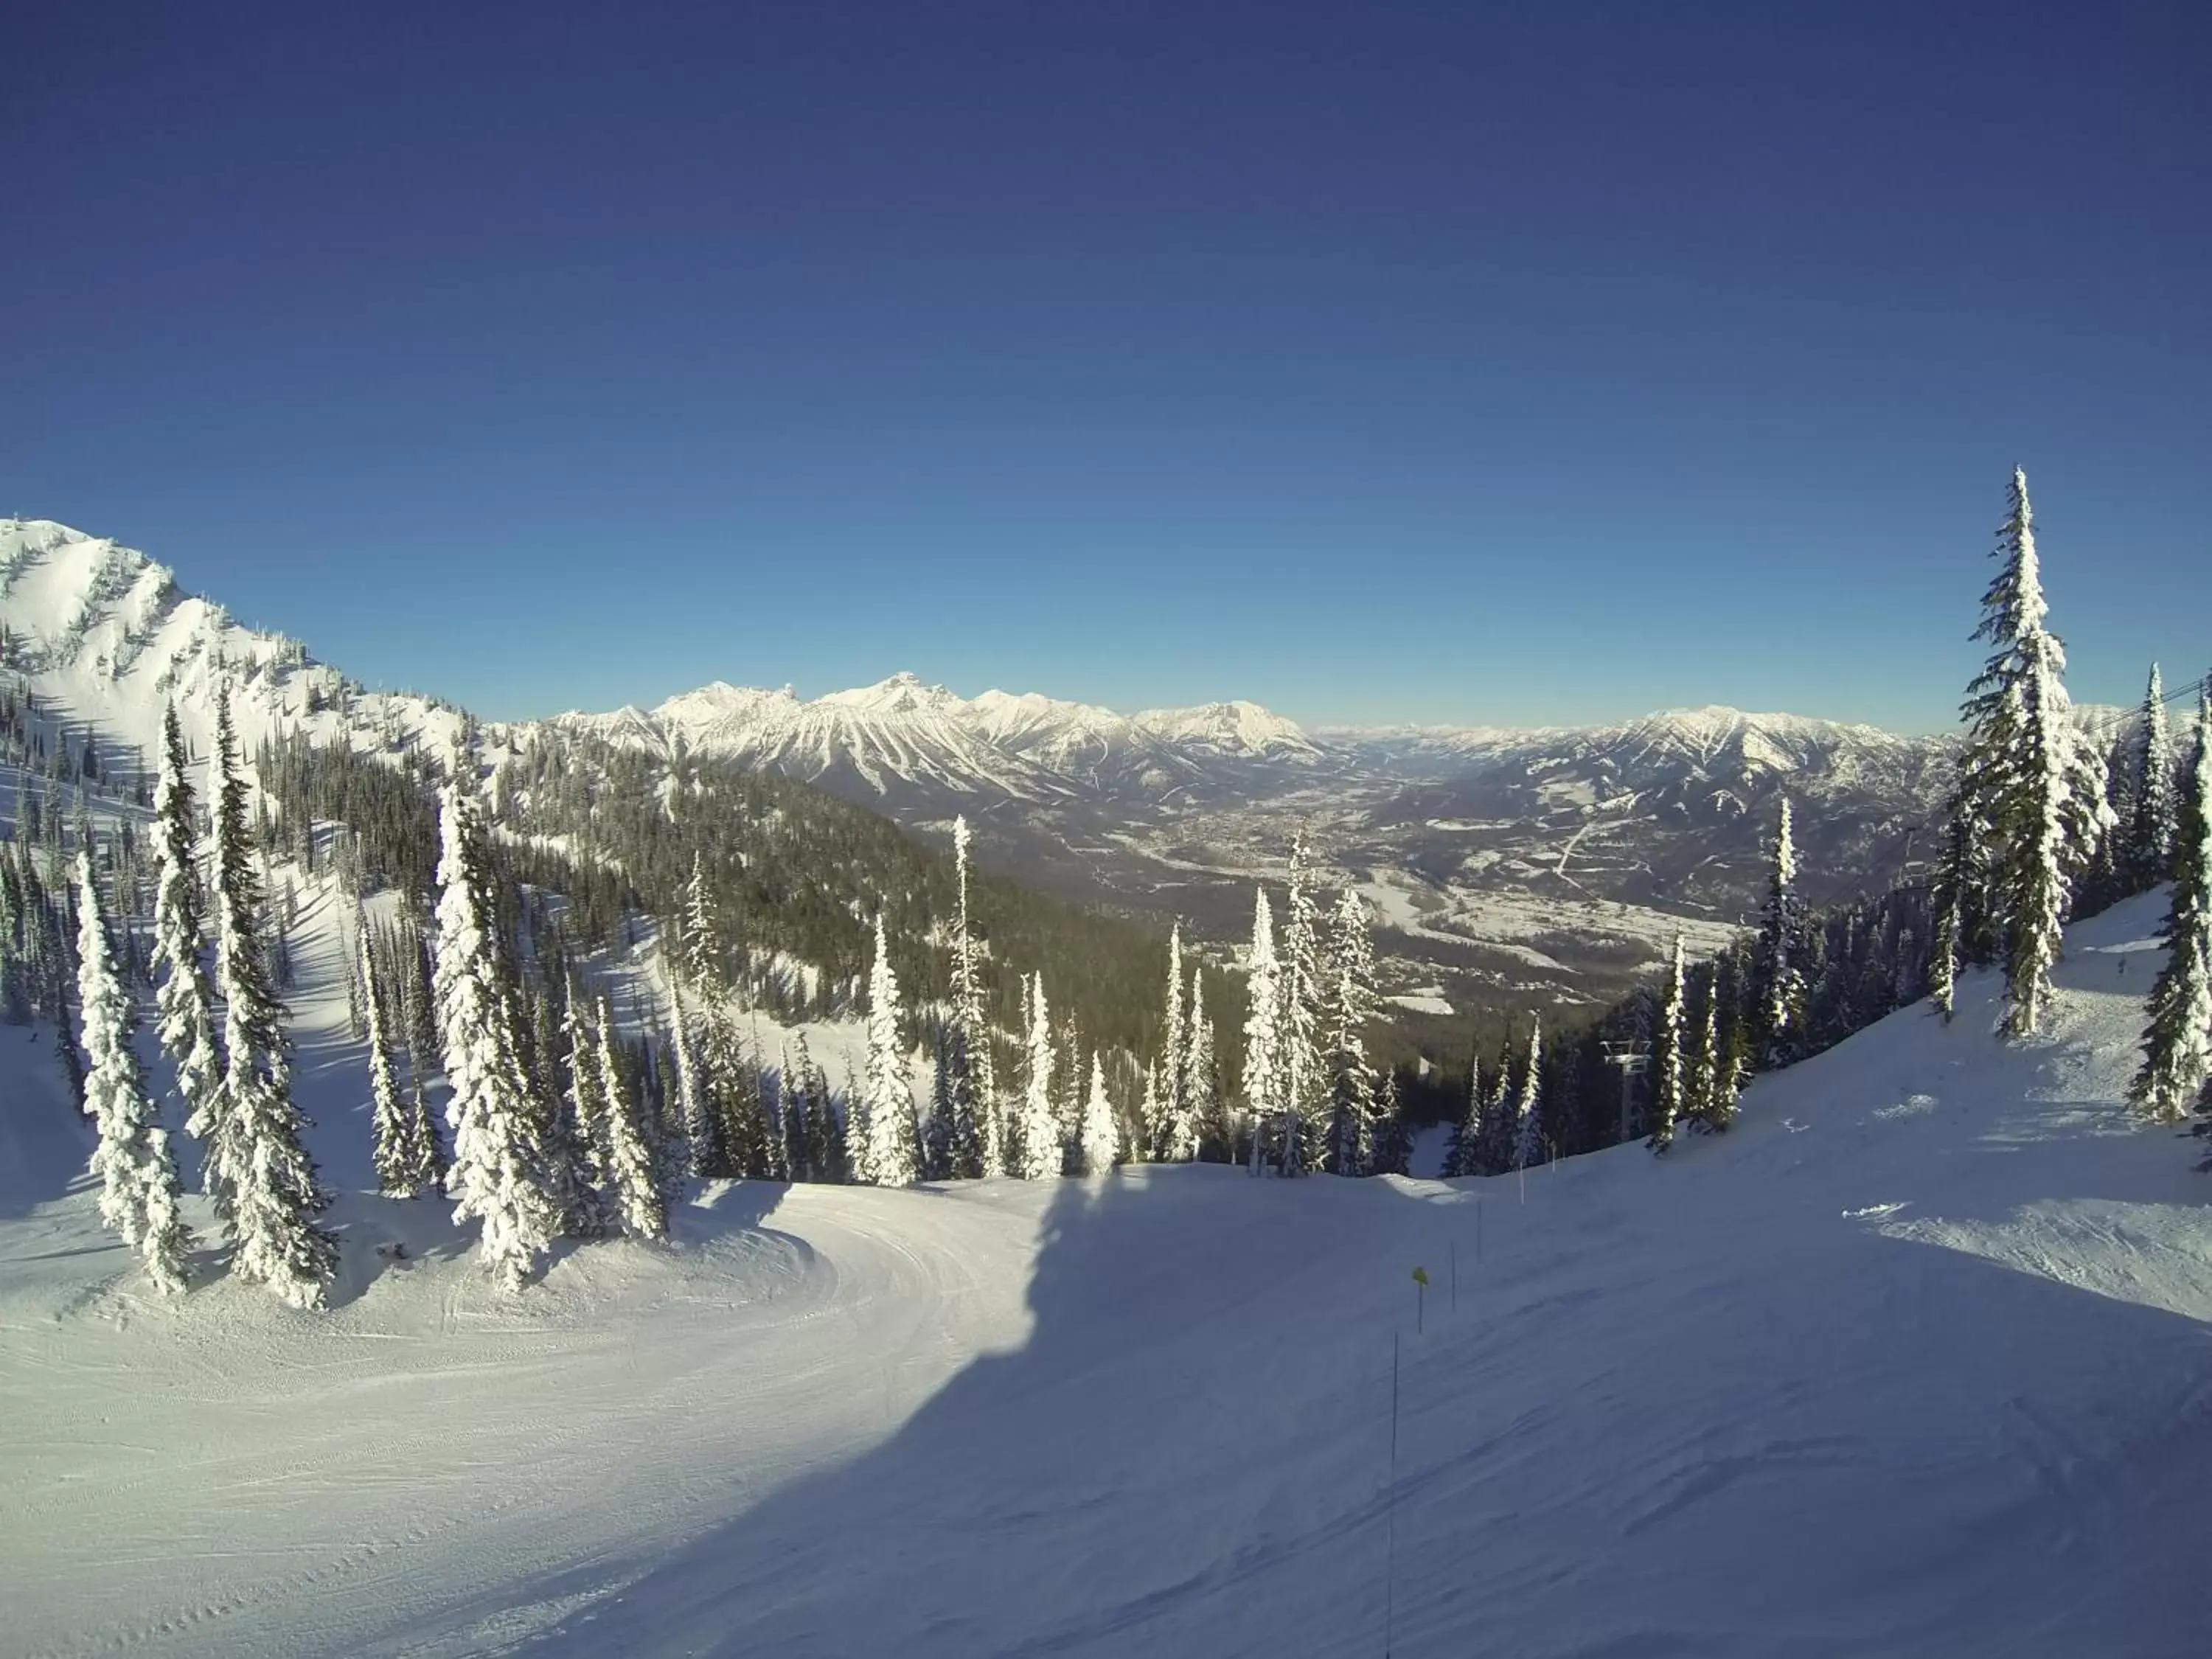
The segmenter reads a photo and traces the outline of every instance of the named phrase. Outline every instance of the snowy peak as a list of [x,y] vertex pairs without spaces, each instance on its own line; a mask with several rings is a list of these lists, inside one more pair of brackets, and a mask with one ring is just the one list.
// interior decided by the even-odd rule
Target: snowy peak
[[1172,743],[1221,754],[1259,757],[1281,754],[1316,757],[1321,751],[1297,724],[1252,702],[1239,700],[1212,703],[1192,708],[1146,710],[1134,717],[1137,725]]
[[764,764],[866,798],[921,796],[957,808],[964,797],[1000,795],[1031,803],[1131,794],[1153,799],[1216,782],[1222,761],[1311,761],[1321,752],[1295,724],[1250,702],[1227,702],[1195,709],[1150,711],[1133,718],[1102,707],[1029,693],[988,690],[971,700],[906,671],[875,684],[801,701],[787,688],[771,692],[716,684],[672,698],[648,713],[628,708],[608,715],[567,714],[561,723],[618,738]]

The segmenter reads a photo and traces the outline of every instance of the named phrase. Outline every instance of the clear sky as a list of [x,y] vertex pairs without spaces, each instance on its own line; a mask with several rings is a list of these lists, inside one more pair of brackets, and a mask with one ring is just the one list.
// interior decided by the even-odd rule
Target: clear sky
[[713,678],[820,691],[910,668],[970,694],[993,684],[1133,707],[1243,695],[1307,720],[1552,722],[1717,701],[1931,728],[1949,723],[2010,466],[2027,465],[2078,699],[2130,700],[2154,654],[2179,678],[2212,665],[2212,5],[1532,3],[936,3],[120,5],[22,0],[1,7],[0,511],[58,518],[147,549],[246,621],[289,631],[370,684],[433,689],[499,717],[654,700]]

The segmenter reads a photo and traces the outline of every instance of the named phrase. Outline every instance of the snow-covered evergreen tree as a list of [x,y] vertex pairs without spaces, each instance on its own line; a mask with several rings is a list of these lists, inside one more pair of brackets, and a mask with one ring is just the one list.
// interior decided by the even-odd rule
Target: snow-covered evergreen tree
[[1444,1179],[1456,1179],[1486,1173],[1484,1152],[1488,1137],[1486,1114],[1488,1103],[1485,1092],[1481,1063],[1479,1054],[1471,1059],[1468,1095],[1461,1118],[1453,1125],[1442,1170]]
[[229,1194],[222,1176],[229,1159],[223,1141],[220,1057],[216,1048],[213,994],[204,964],[204,894],[195,857],[199,832],[194,799],[185,772],[187,760],[179,718],[173,702],[166,708],[155,809],[154,830],[156,880],[153,967],[158,983],[156,996],[157,1036],[174,1069],[175,1083],[191,1133],[205,1137],[203,1182],[220,1218],[229,1213]]
[[2024,472],[2014,471],[2010,511],[1994,552],[2002,568],[1984,594],[1983,619],[1974,635],[1996,647],[1966,703],[1970,731],[1961,770],[1986,798],[1993,839],[1992,898],[2005,943],[2006,1031],[2020,1036],[2039,1030],[2070,903],[2072,878],[2093,855],[2110,818],[2093,751],[2077,741],[2063,680],[2063,647],[2049,631]]
[[228,1194],[234,1269],[297,1307],[320,1307],[337,1267],[337,1242],[313,1220],[329,1201],[300,1137],[305,1121],[292,1100],[281,1005],[272,988],[259,928],[264,897],[250,848],[245,782],[240,774],[227,695],[218,700],[216,757],[214,921],[216,989],[225,1008],[222,1043],[226,1063],[220,1093],[221,1133],[215,1139],[226,1156],[222,1178]]
[[1973,817],[1979,793],[1964,781],[1954,791],[1947,812],[1943,848],[1936,870],[1931,898],[1936,917],[1929,966],[1929,994],[1932,1006],[1947,1024],[1954,1017],[1958,973],[1968,963],[1974,936],[1973,920],[1984,886],[1980,855],[1987,836]]
[[373,1158],[380,1191],[389,1198],[412,1199],[434,1182],[438,1176],[434,1146],[425,1143],[419,1093],[410,1102],[399,1091],[384,1025],[383,997],[365,927],[356,927],[359,976],[362,989],[362,1014],[368,1050]]
[[2136,740],[2130,793],[2132,811],[2127,845],[2134,884],[2140,890],[2171,878],[2175,869],[2178,818],[2175,801],[2172,749],[2165,710],[2165,697],[2159,665],[2152,664]]
[[2171,898],[2160,933],[2166,946],[2166,961],[2150,994],[2142,1044],[2144,1060],[2130,1086],[2130,1101],[2155,1121],[2178,1121],[2188,1114],[2192,1100],[2212,1076],[2212,718],[2200,708],[2178,824]]
[[957,917],[953,963],[953,1012],[946,1057],[951,1115],[945,1131],[950,1173],[961,1178],[1004,1174],[1004,1152],[997,1119],[987,1012],[970,911],[970,833],[963,816],[956,818],[954,830],[957,890]]
[[780,1051],[777,1074],[779,1112],[787,1142],[791,1179],[796,1182],[817,1182],[822,1178],[814,1168],[810,1112],[804,1079],[795,1074],[788,1044]]
[[1203,1002],[1202,967],[1194,962],[1189,976],[1189,1039],[1186,1068],[1194,1139],[1198,1147],[1217,1149],[1213,1153],[1225,1161],[1233,1158],[1233,1133],[1221,1085],[1213,1025]]
[[922,1123],[921,1164],[922,1180],[933,1182],[951,1179],[954,1174],[951,1127],[953,1114],[951,1066],[951,1031],[942,1025],[934,1031],[932,1043],[933,1064],[929,1112]]
[[1138,1148],[1134,1155],[1136,1161],[1158,1161],[1158,1149],[1164,1144],[1166,1132],[1163,1121],[1163,1110],[1159,1088],[1159,1064],[1153,1061],[1146,1063],[1138,1109]]
[[1745,1068],[1743,1045],[1733,1012],[1735,1003],[1728,990],[1735,958],[1725,956],[1715,963],[1705,999],[1705,1018],[1696,1069],[1698,1116],[1705,1127],[1711,1132],[1724,1132],[1734,1125]]
[[611,1006],[602,1000],[597,1021],[595,1080],[603,1105],[605,1173],[613,1217],[629,1236],[647,1240],[664,1239],[668,1233],[665,1197],[658,1181],[640,1102],[626,1086],[613,1051],[614,1021]]
[[1185,1161],[1195,1155],[1197,1139],[1192,1103],[1189,1071],[1192,1012],[1187,1003],[1179,919],[1171,931],[1158,1085],[1160,1124],[1149,1155],[1162,1161]]
[[918,1176],[918,1158],[912,1091],[898,1037],[899,1006],[897,983],[889,960],[884,923],[879,913],[875,922],[875,955],[870,980],[864,1077],[850,1127],[854,1180],[883,1186],[911,1186]]
[[1327,1167],[1338,1175],[1364,1176],[1372,1167],[1376,1123],[1376,1082],[1364,1036],[1381,1012],[1366,907],[1357,893],[1347,887],[1335,908],[1326,958],[1330,968],[1324,1006],[1325,1036],[1331,1059],[1331,1109]]
[[1662,1152],[1671,1145],[1675,1124],[1684,1109],[1686,1057],[1685,1045],[1687,986],[1684,938],[1678,933],[1675,938],[1668,982],[1662,1004],[1656,1051],[1656,1082],[1654,1093],[1650,1135],[1646,1145]]
[[1797,957],[1798,934],[1802,922],[1802,907],[1796,893],[1796,868],[1790,805],[1786,796],[1780,802],[1778,830],[1759,940],[1759,962],[1762,1044],[1768,1066],[1784,1065],[1802,1051],[1808,985]]
[[1480,1114],[1481,1136],[1475,1173],[1487,1176],[1505,1173],[1514,1169],[1521,1136],[1522,1097],[1513,1090],[1510,1041],[1501,1048],[1498,1063],[1490,1079]]
[[510,1289],[524,1285],[564,1226],[567,1207],[552,1167],[545,1121],[528,1093],[499,951],[485,836],[465,753],[455,754],[443,793],[434,998],[441,1036],[444,1069],[452,1091],[446,1108],[453,1145],[447,1190],[456,1201],[455,1220],[481,1220],[480,1261]]
[[1401,1109],[1395,1070],[1385,1069],[1381,1074],[1376,1097],[1377,1122],[1374,1174],[1405,1176],[1409,1174],[1413,1137]]
[[132,1037],[137,1022],[135,1000],[118,982],[88,854],[81,848],[76,866],[79,902],[78,984],[87,1068],[83,1103],[99,1133],[89,1170],[101,1181],[99,1209],[103,1221],[139,1253],[149,1278],[166,1294],[184,1291],[192,1237],[180,1215],[177,1170],[155,1109],[148,1096]]
[[1283,1024],[1283,1000],[1274,945],[1271,911],[1264,888],[1257,892],[1248,972],[1249,1010],[1245,1029],[1245,1049],[1242,1092],[1250,1122],[1249,1170],[1255,1176],[1261,1171],[1268,1134],[1284,1125],[1287,1098]]
[[1115,1118],[1107,1096],[1106,1081],[1102,1060],[1095,1053],[1092,1057],[1078,1144],[1080,1173],[1090,1176],[1106,1175],[1115,1165],[1119,1135]]
[[687,1174],[697,1179],[719,1172],[722,1165],[719,1119],[701,1075],[699,1036],[679,982],[672,975],[668,987],[671,1018],[670,1041],[676,1077],[683,1162]]
[[613,1221],[611,1150],[605,1081],[600,1074],[600,1052],[597,1035],[573,985],[564,997],[560,1039],[568,1057],[567,1114],[572,1141],[573,1181],[568,1231],[581,1237],[599,1237],[609,1231]]
[[1280,1150],[1280,1172],[1286,1176],[1304,1174],[1321,1159],[1328,1127],[1329,1070],[1323,1048],[1322,981],[1318,908],[1313,889],[1304,828],[1294,835],[1289,872],[1284,929],[1279,954],[1281,1068],[1285,1111]]
[[1029,981],[1023,1103],[1020,1122],[1021,1174],[1029,1180],[1054,1178],[1063,1174],[1065,1159],[1059,1115],[1053,1097],[1053,1083],[1057,1058],[1041,971]]
[[1517,1170],[1545,1162],[1547,1144],[1541,1084],[1542,1056],[1540,1020],[1533,1020],[1520,1090],[1513,1110],[1516,1133],[1512,1162]]

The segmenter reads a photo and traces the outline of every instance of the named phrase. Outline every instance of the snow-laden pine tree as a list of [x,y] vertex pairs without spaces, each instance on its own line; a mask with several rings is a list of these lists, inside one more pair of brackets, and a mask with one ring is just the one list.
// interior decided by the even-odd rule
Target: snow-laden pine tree
[[1498,1065],[1492,1075],[1480,1114],[1480,1136],[1475,1174],[1497,1175],[1513,1170],[1522,1130],[1521,1098],[1512,1087],[1512,1060],[1510,1038],[1502,1044]]
[[411,1102],[400,1093],[384,1025],[383,997],[366,927],[356,927],[356,933],[369,1069],[373,1159],[380,1192],[389,1198],[413,1199],[435,1182],[437,1175],[434,1146],[426,1143],[419,1091]]
[[88,854],[81,848],[76,866],[79,915],[78,985],[87,1069],[83,1103],[99,1133],[89,1170],[101,1182],[99,1208],[102,1220],[139,1253],[149,1276],[165,1294],[184,1291],[192,1237],[180,1215],[177,1171],[156,1109],[148,1096],[132,1039],[137,1023],[136,1000],[118,982]]
[[678,979],[672,975],[668,984],[671,1018],[670,1042],[674,1063],[684,1167],[690,1176],[702,1179],[720,1169],[719,1121],[701,1076],[699,1035]]
[[1401,1109],[1395,1070],[1386,1068],[1382,1072],[1376,1091],[1377,1126],[1373,1172],[1377,1175],[1409,1176],[1413,1137]]
[[1221,1083],[1213,1024],[1203,1001],[1202,967],[1193,963],[1189,981],[1190,1034],[1187,1068],[1194,1135],[1201,1150],[1226,1162],[1234,1159],[1233,1130]]
[[1159,1127],[1149,1156],[1163,1161],[1184,1161],[1195,1155],[1196,1138],[1189,1078],[1191,1011],[1186,1004],[1179,919],[1171,929],[1159,1079]]
[[1728,966],[1733,959],[1725,956],[1715,963],[1706,989],[1704,1020],[1694,1070],[1696,1110],[1704,1127],[1711,1132],[1723,1132],[1733,1126],[1741,1080],[1741,1056],[1731,1020],[1724,1026],[1722,1010],[1732,1006],[1728,993]]
[[174,1068],[175,1084],[191,1133],[205,1136],[202,1182],[221,1218],[229,1213],[229,1194],[221,1175],[228,1162],[220,1096],[221,1063],[216,1043],[213,996],[204,963],[204,894],[196,861],[198,828],[193,793],[186,776],[187,759],[179,718],[173,702],[165,712],[154,823],[156,886],[153,967],[156,980],[157,1036]]
[[234,1269],[297,1307],[319,1307],[337,1268],[337,1244],[313,1219],[329,1202],[300,1137],[306,1122],[291,1097],[283,1006],[273,991],[261,928],[264,902],[250,845],[245,787],[227,694],[218,699],[216,753],[214,921],[216,991],[226,1010],[222,1042],[226,1062],[220,1091]]
[[655,1164],[641,1103],[634,1092],[626,1086],[613,1049],[615,1023],[610,1004],[601,1000],[596,1029],[596,1080],[604,1105],[605,1172],[612,1218],[629,1237],[649,1240],[665,1239],[668,1230],[665,1197],[656,1178]]
[[1158,1147],[1164,1144],[1165,1135],[1159,1089],[1159,1065],[1157,1060],[1146,1063],[1137,1113],[1139,1149],[1134,1161],[1158,1161]]
[[952,1017],[946,1058],[951,1116],[946,1127],[947,1153],[951,1175],[963,1178],[1004,1174],[1004,1154],[990,1079],[991,1067],[988,1018],[970,910],[970,833],[963,815],[956,818],[954,831],[957,891],[957,918],[953,956]]
[[890,963],[883,919],[879,913],[875,921],[874,960],[870,980],[864,1074],[850,1128],[855,1181],[882,1186],[913,1185],[919,1170],[912,1089],[898,1036],[899,1008],[897,983]]
[[1255,1176],[1261,1172],[1269,1134],[1283,1127],[1286,1109],[1282,990],[1275,951],[1271,911],[1264,888],[1257,892],[1248,970],[1249,1011],[1244,1030],[1245,1048],[1242,1091],[1250,1126],[1249,1172]]
[[1052,1093],[1057,1057],[1041,971],[1030,978],[1028,988],[1024,1090],[1020,1118],[1020,1174],[1030,1180],[1056,1178],[1064,1172],[1064,1153],[1059,1115]]
[[1309,863],[1307,842],[1303,826],[1293,836],[1283,933],[1279,953],[1281,1062],[1285,1101],[1284,1132],[1280,1147],[1279,1170],[1286,1176],[1306,1173],[1320,1158],[1327,1132],[1329,1073],[1323,1046],[1322,982],[1319,915]]
[[605,1081],[600,1074],[599,1042],[573,983],[565,988],[559,1042],[568,1056],[567,1115],[574,1144],[571,1155],[573,1173],[568,1231],[584,1238],[604,1237],[612,1226],[614,1207]]
[[453,757],[441,804],[436,954],[432,985],[450,1094],[446,1110],[453,1143],[447,1191],[456,1200],[455,1220],[481,1220],[480,1260],[486,1269],[511,1289],[524,1285],[563,1228],[566,1208],[547,1144],[547,1126],[528,1092],[498,946],[486,839],[465,751]]
[[1687,986],[1684,938],[1679,932],[1675,938],[1668,985],[1662,1002],[1656,1059],[1656,1077],[1648,1146],[1662,1152],[1671,1145],[1676,1122],[1683,1111],[1687,1059],[1685,1042]]
[[1991,899],[2004,941],[2008,1034],[2030,1036],[2039,1028],[2070,902],[2072,878],[2093,855],[2110,818],[2093,751],[2078,741],[2063,678],[2065,659],[2061,641],[2049,632],[2025,475],[2016,468],[2011,488],[2011,507],[1993,553],[2002,567],[1984,596],[1984,617],[1974,635],[1995,647],[1964,705],[1970,728],[1960,769],[1985,797],[1993,843]]
[[2172,748],[2165,711],[2165,697],[2159,665],[2152,664],[2136,740],[2130,793],[2132,811],[2127,848],[2133,884],[2139,891],[2168,879],[2174,874],[2178,828]]
[[1768,896],[1762,914],[1758,951],[1761,1039],[1766,1065],[1785,1065],[1802,1051],[1808,985],[1797,957],[1798,935],[1802,925],[1802,906],[1796,892],[1796,866],[1790,804],[1785,795],[1780,803],[1777,835],[1770,871]]
[[1944,840],[1934,877],[1931,896],[1935,921],[1929,968],[1929,994],[1932,1006],[1947,1024],[1954,1016],[1957,976],[1964,967],[1985,962],[1987,945],[1987,849],[1990,840],[1989,825],[1980,815],[1986,800],[1972,780],[1963,777],[1954,789],[1946,811]]
[[922,1121],[921,1164],[922,1179],[930,1182],[946,1180],[953,1176],[951,1123],[953,1113],[951,1056],[951,1031],[941,1025],[933,1033],[932,1043],[933,1071],[929,1111]]
[[2130,1101],[2155,1121],[2178,1121],[2188,1114],[2191,1102],[2212,1074],[2212,714],[2200,708],[2176,832],[2176,852],[2168,912],[2159,934],[2166,944],[2166,961],[2150,994],[2142,1042],[2143,1061],[2130,1088]]
[[779,1113],[787,1143],[791,1180],[810,1183],[822,1179],[814,1169],[809,1108],[804,1081],[794,1073],[789,1047],[787,1043],[780,1051],[776,1076]]
[[1542,1049],[1540,1018],[1532,1022],[1521,1088],[1513,1107],[1516,1132],[1512,1165],[1518,1170],[1545,1162],[1547,1142],[1541,1085]]
[[1471,1057],[1468,1094],[1462,1116],[1452,1127],[1442,1170],[1443,1176],[1448,1180],[1485,1174],[1485,1152],[1488,1126],[1486,1121],[1487,1105],[1480,1053]]
[[1078,1143],[1080,1173],[1090,1176],[1108,1174],[1115,1165],[1119,1136],[1116,1121],[1107,1095],[1105,1075],[1102,1060],[1093,1054]]
[[1340,1176],[1364,1176],[1372,1170],[1376,1123],[1376,1079],[1367,1051],[1366,1033],[1381,1011],[1365,903],[1354,890],[1346,887],[1334,909],[1327,957],[1331,974],[1324,1004],[1325,1036],[1331,1059],[1331,1110],[1327,1167]]

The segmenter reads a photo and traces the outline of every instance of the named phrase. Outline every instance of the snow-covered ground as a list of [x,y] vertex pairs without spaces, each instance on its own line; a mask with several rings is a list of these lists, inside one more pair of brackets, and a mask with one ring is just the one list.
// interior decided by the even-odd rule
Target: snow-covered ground
[[[1912,1009],[1749,1092],[1741,1128],[1656,1162],[1633,1148],[1498,1182],[1253,1182],[1221,1169],[1141,1170],[1105,1181],[896,1192],[738,1184],[684,1212],[673,1251],[598,1244],[563,1255],[541,1286],[510,1301],[478,1278],[436,1207],[343,1198],[347,1275],[333,1311],[307,1316],[218,1279],[173,1305],[149,1296],[70,1171],[84,1150],[42,1048],[0,1032],[0,1652],[152,1655],[1375,1655],[1465,1656],[2197,1655],[2212,1625],[2197,1566],[2212,1478],[2212,1181],[2189,1173],[2190,1146],[2124,1116],[2156,899],[2077,927],[2049,1037],[2008,1048],[1989,1036],[1994,987],[1973,981],[1950,1028]],[[319,1142],[337,1172],[362,1124],[325,1100]],[[1432,1279],[1417,1333],[1413,1267]]]

